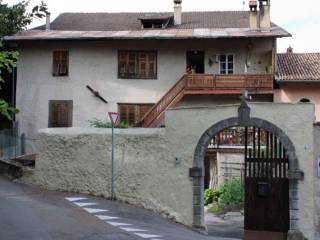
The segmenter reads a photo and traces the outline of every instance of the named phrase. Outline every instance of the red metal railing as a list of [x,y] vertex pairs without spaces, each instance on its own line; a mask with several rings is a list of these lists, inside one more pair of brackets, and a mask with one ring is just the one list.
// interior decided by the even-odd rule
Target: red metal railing
[[273,89],[273,75],[269,74],[255,74],[233,75],[186,74],[145,114],[141,121],[141,125],[144,127],[154,126],[162,120],[166,109],[175,105],[181,100],[184,95],[191,94],[241,94],[242,90],[247,90],[251,93],[272,93]]

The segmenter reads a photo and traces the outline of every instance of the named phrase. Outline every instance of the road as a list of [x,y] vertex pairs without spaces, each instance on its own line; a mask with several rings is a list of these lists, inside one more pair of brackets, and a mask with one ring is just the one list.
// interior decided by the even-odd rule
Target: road
[[81,194],[75,194],[42,190],[39,188],[10,181],[0,175],[0,239],[7,240],[103,240],[139,240],[143,239],[164,240],[219,240],[223,238],[210,237],[199,234],[179,224],[170,221],[153,212],[127,204]]

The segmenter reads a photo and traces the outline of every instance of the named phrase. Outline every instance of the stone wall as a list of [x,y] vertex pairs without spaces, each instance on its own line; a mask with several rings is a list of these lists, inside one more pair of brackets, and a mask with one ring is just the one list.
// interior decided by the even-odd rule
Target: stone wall
[[[116,129],[115,168],[117,173],[115,186],[117,199],[160,212],[187,225],[192,225],[192,214],[187,208],[191,210],[192,202],[191,198],[192,194],[191,182],[188,178],[188,166],[182,168],[175,165],[175,160],[168,150],[164,129]],[[52,190],[57,190],[86,193],[99,196],[110,197],[111,181],[111,130],[70,128],[68,129],[45,129],[40,131],[38,143],[39,147],[39,153],[37,157],[35,174],[33,180],[39,185]]]

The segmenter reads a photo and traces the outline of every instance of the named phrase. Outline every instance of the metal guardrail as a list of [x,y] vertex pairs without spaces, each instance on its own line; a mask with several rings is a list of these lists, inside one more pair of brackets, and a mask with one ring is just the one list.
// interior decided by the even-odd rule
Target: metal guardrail
[[22,155],[35,153],[36,149],[36,140],[34,139],[30,139],[26,138],[24,134],[19,135],[19,133],[17,127],[14,127],[16,128],[0,130],[0,159],[10,159],[15,158]]

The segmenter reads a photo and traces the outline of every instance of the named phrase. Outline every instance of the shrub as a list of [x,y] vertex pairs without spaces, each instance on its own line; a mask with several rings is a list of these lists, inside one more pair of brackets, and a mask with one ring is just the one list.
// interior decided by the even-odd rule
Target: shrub
[[218,202],[220,196],[220,192],[219,190],[207,189],[206,189],[204,193],[204,199],[205,205],[207,205],[214,202]]
[[226,182],[221,186],[220,191],[220,201],[225,204],[240,204],[244,202],[244,187],[240,180],[234,179]]
[[[101,120],[94,118],[94,119],[89,121],[91,127],[98,128],[112,128],[112,124],[109,122]],[[127,126],[124,122],[120,122],[117,126],[114,127],[116,128],[127,128]]]

